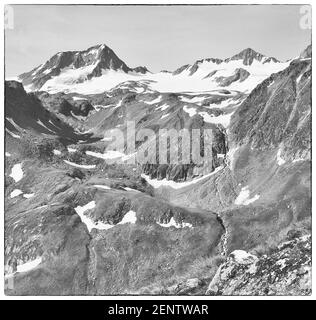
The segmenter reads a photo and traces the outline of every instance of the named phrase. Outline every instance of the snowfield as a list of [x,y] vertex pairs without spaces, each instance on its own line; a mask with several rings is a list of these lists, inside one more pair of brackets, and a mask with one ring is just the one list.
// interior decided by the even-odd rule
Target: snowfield
[[[205,60],[199,63],[198,69],[191,75],[191,65],[178,74],[168,73],[164,72],[152,73],[148,72],[144,74],[133,72],[126,73],[121,70],[103,70],[101,76],[91,78],[89,81],[87,77],[92,72],[100,60],[96,60],[93,64],[77,69],[69,67],[63,69],[60,74],[50,79],[39,89],[51,93],[61,92],[83,94],[95,94],[110,90],[115,87],[125,82],[134,81],[139,82],[130,87],[129,83],[125,84],[126,88],[132,89],[136,92],[140,93],[144,91],[143,84],[147,85],[149,90],[161,92],[204,92],[212,90],[217,90],[226,89],[249,93],[261,82],[267,78],[273,73],[276,73],[286,68],[291,62],[276,62],[272,61],[265,63],[266,58],[261,61],[254,60],[251,65],[244,65],[242,60],[237,60],[223,61],[219,64]],[[251,74],[243,81],[238,80],[225,87],[221,86],[218,79],[224,77],[226,78],[234,75],[236,70],[242,68]],[[153,101],[149,101],[145,103],[151,104],[158,103]]]

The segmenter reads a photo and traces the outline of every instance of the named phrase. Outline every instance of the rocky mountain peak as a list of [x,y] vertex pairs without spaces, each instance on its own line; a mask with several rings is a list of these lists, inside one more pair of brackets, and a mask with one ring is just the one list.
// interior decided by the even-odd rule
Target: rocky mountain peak
[[278,62],[278,60],[272,57],[267,57],[262,54],[257,52],[251,48],[246,48],[237,54],[225,60],[226,61],[239,60],[243,60],[243,64],[246,65],[250,65],[252,64],[254,60],[261,61],[262,61],[265,63],[267,59],[270,61]]
[[31,85],[33,89],[40,89],[43,85],[46,82],[52,78],[59,75],[64,72],[64,69],[82,69],[82,76],[72,81],[77,82],[81,82],[87,79],[101,76],[104,70],[120,71],[125,73],[134,72],[144,74],[150,71],[144,66],[133,68],[128,67],[125,62],[120,59],[111,48],[104,44],[98,44],[81,51],[69,51],[59,52],[51,57],[48,61],[28,72],[21,74],[18,79],[22,81],[23,85]]

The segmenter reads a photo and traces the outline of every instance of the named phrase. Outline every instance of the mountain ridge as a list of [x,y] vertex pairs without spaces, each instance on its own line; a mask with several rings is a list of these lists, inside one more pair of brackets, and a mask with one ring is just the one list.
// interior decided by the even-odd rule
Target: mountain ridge
[[150,81],[151,90],[163,92],[206,91],[225,88],[242,92],[251,90],[258,84],[273,73],[278,72],[288,66],[289,62],[284,63],[272,57],[268,57],[248,47],[228,59],[208,58],[197,60],[192,64],[186,64],[173,71],[163,71],[156,73],[152,73],[144,66],[131,68],[115,54],[113,50],[104,44],[91,46],[87,50],[58,52],[43,64],[18,76],[27,91],[45,91],[53,93],[60,92],[75,92],[83,94],[101,93],[111,89],[126,81],[134,81],[137,88],[142,86],[141,82]]

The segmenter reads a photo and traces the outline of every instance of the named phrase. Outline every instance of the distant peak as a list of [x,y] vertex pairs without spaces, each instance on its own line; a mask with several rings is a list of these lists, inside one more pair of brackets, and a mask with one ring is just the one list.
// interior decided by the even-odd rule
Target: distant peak
[[267,58],[264,62],[265,63],[267,59],[270,61],[278,62],[278,60],[272,57],[268,57],[256,51],[249,47],[247,48],[242,50],[242,51],[235,55],[230,58],[229,58],[224,61],[239,60],[243,60],[243,64],[246,65],[251,65],[254,60],[261,61],[265,58]]
[[78,78],[73,81],[80,81],[84,78],[89,80],[94,77],[100,77],[103,73],[104,70],[118,71],[127,73],[133,71],[138,73],[145,74],[150,72],[146,67],[142,66],[133,69],[127,66],[125,62],[120,59],[110,47],[103,43],[100,43],[90,47],[84,50],[66,51],[59,52],[50,58],[50,59],[40,66],[19,76],[24,85],[28,85],[32,84],[35,88],[39,89],[49,80],[53,77],[59,76],[65,68],[78,69],[85,70],[84,76],[78,75]]
[[149,72],[151,72],[146,68],[148,67],[143,66],[139,66],[135,68],[132,70],[138,73],[145,74]]
[[253,49],[249,47],[245,49],[240,52],[240,53],[251,54],[256,54],[254,55],[259,54],[258,52]]

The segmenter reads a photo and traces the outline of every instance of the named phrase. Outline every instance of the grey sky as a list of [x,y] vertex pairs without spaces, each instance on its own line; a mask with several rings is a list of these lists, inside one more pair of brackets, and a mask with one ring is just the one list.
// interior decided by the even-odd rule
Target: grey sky
[[250,47],[261,53],[284,60],[297,56],[310,42],[310,30],[302,30],[299,25],[300,13],[300,6],[292,5],[270,5],[188,6],[82,6],[14,5],[14,30],[6,30],[6,77],[15,76],[27,71],[44,62],[57,52],[69,50],[82,50],[94,45],[104,43],[110,47],[129,66],[145,65],[152,71],[156,72],[164,69],[173,70],[184,64],[193,62],[198,59],[210,57],[223,58],[229,57],[245,48]]

